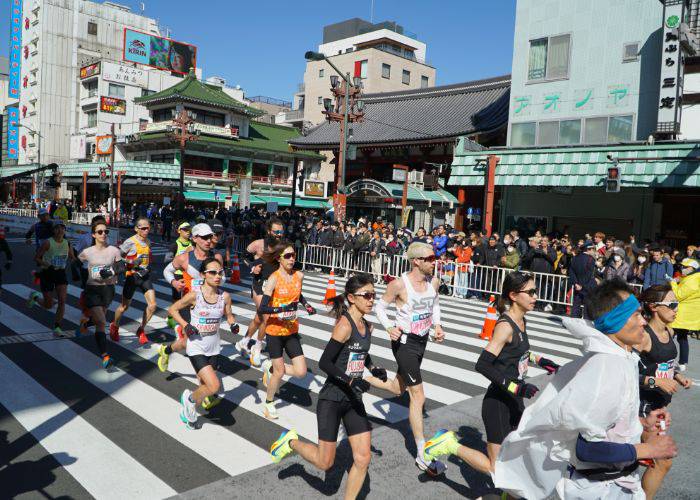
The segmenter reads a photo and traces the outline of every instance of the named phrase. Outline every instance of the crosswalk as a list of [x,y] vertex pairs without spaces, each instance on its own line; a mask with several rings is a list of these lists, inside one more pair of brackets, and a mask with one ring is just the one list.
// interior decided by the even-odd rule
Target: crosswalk
[[[87,494],[100,498],[164,498],[228,476],[235,476],[271,463],[267,449],[283,430],[294,427],[303,438],[314,442],[318,440],[315,408],[325,377],[317,366],[334,324],[321,303],[329,277],[307,272],[304,282],[304,296],[321,312],[314,316],[300,316],[300,331],[309,372],[302,380],[286,377],[279,394],[279,421],[267,421],[260,412],[265,398],[260,371],[238,355],[233,345],[237,339],[222,328],[222,359],[219,367],[224,402],[199,419],[200,429],[189,432],[179,421],[179,396],[183,389],[196,386],[196,376],[186,356],[172,354],[168,373],[161,373],[157,367],[157,343],[174,339],[173,332],[166,327],[165,310],[170,304],[170,288],[162,278],[154,284],[159,309],[146,330],[152,343],[141,347],[134,333],[146,304],[138,292],[122,323],[120,343],[108,345],[116,366],[107,372],[100,367],[92,335],[56,340],[51,336],[52,313],[37,308],[28,311],[24,301],[32,289],[24,284],[3,284],[0,313],[0,403],[46,452],[58,457],[64,471],[77,480]],[[441,297],[441,308],[446,337],[444,344],[429,343],[422,367],[427,411],[464,400],[484,392],[488,383],[473,367],[486,342],[478,338],[485,311],[483,303]],[[580,355],[581,343],[567,334],[556,316],[534,312],[527,317],[531,348],[562,364]],[[365,395],[365,406],[375,426],[394,424],[408,418],[408,399],[373,389]],[[223,287],[232,294],[236,316],[243,332],[254,314],[248,279]],[[375,328],[371,353],[374,360],[394,375],[396,367],[387,333],[381,327]],[[64,329],[75,328],[80,320],[79,288],[69,284]],[[337,277],[336,284],[341,291],[346,280]],[[530,368],[530,375],[542,374],[540,369]],[[378,325],[375,315],[367,318]],[[117,285],[117,299],[122,289]]]

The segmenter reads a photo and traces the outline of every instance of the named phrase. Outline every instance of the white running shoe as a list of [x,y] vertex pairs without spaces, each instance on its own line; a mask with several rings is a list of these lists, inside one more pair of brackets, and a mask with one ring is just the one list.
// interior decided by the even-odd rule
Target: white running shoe
[[237,342],[236,341],[235,347],[242,356],[247,357],[249,355],[247,347],[251,339],[245,336],[242,338]]
[[258,367],[261,365],[262,359],[261,361],[262,342],[256,340],[254,345],[251,347],[250,352],[249,360],[252,366]]
[[190,397],[193,393],[189,389],[185,389],[182,394],[180,400],[182,407],[182,412],[190,423],[196,423],[198,416],[196,410],[196,404],[192,401],[190,401]]
[[278,419],[278,415],[274,401],[270,403],[264,403],[263,406],[263,414],[266,418],[271,420]]
[[544,308],[544,311],[546,312],[550,312],[554,309],[553,308],[551,304],[546,304]]
[[262,365],[262,369],[263,373],[262,378],[263,384],[267,389],[271,375],[272,364],[271,360],[267,359]]
[[434,477],[444,474],[447,469],[444,463],[440,461],[436,460],[431,461],[429,464],[424,461],[422,456],[418,455],[415,459],[415,463],[418,468],[422,471],[426,472],[429,476]]
[[687,365],[685,364],[679,364],[679,371],[681,372],[685,372],[687,369]]

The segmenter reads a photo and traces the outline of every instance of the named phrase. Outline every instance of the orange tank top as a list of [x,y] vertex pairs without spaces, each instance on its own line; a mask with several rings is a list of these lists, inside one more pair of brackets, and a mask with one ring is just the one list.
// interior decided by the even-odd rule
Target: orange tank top
[[[271,274],[276,278],[276,284],[271,297],[270,304],[271,307],[280,307],[294,302],[298,302],[301,294],[302,284],[301,273],[295,271],[291,277],[284,271],[280,269]],[[296,310],[292,311],[272,314],[268,317],[265,330],[268,335],[277,336],[287,336],[297,333],[299,328]]]

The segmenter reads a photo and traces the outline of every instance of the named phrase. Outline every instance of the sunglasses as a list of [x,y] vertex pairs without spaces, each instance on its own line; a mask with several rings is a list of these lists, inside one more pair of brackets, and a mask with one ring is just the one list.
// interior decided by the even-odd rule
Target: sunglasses
[[197,236],[200,238],[207,241],[211,239],[213,235],[212,234],[208,234],[208,235],[201,236]]
[[652,304],[659,306],[663,306],[667,307],[672,310],[676,310],[678,308],[679,302],[675,301],[673,302],[655,302]]
[[204,273],[213,276],[215,275],[220,276],[224,276],[225,272],[224,270],[205,270]]
[[537,289],[533,288],[532,289],[522,290],[517,293],[525,293],[532,297],[537,295]]
[[283,235],[284,233],[284,231],[282,230],[274,230],[276,231],[271,231],[272,234],[276,235],[280,236],[278,235]]
[[436,257],[435,255],[431,255],[431,256],[422,257],[418,257],[419,260],[422,260],[426,262],[434,262],[436,261]]
[[374,300],[376,297],[376,292],[366,292],[362,293],[356,294],[351,294],[357,297],[361,297],[365,299],[366,300]]
[[137,230],[142,231],[146,230],[150,230],[150,226],[146,226],[144,227],[138,227]]
[[290,259],[296,257],[296,252],[288,252],[283,254],[282,253],[282,258],[286,259]]
[[109,230],[107,229],[103,230],[97,230],[96,229],[95,234],[102,235],[107,235],[109,234]]

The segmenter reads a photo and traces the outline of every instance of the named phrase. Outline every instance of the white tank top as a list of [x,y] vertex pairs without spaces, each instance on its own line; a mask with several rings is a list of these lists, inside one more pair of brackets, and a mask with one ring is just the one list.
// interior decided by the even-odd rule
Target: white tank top
[[191,317],[190,324],[198,329],[199,333],[188,338],[187,343],[186,352],[188,356],[199,355],[212,356],[220,353],[220,342],[219,327],[224,314],[224,292],[220,290],[215,303],[211,304],[206,301],[200,287],[196,291],[196,301],[194,306],[191,311]]
[[418,293],[412,286],[407,273],[403,273],[401,277],[405,286],[407,294],[407,301],[401,308],[397,308],[396,323],[402,332],[411,334],[422,338],[428,334],[433,324],[433,308],[438,298],[435,290],[431,283],[432,277],[427,282],[427,288],[424,292]]

